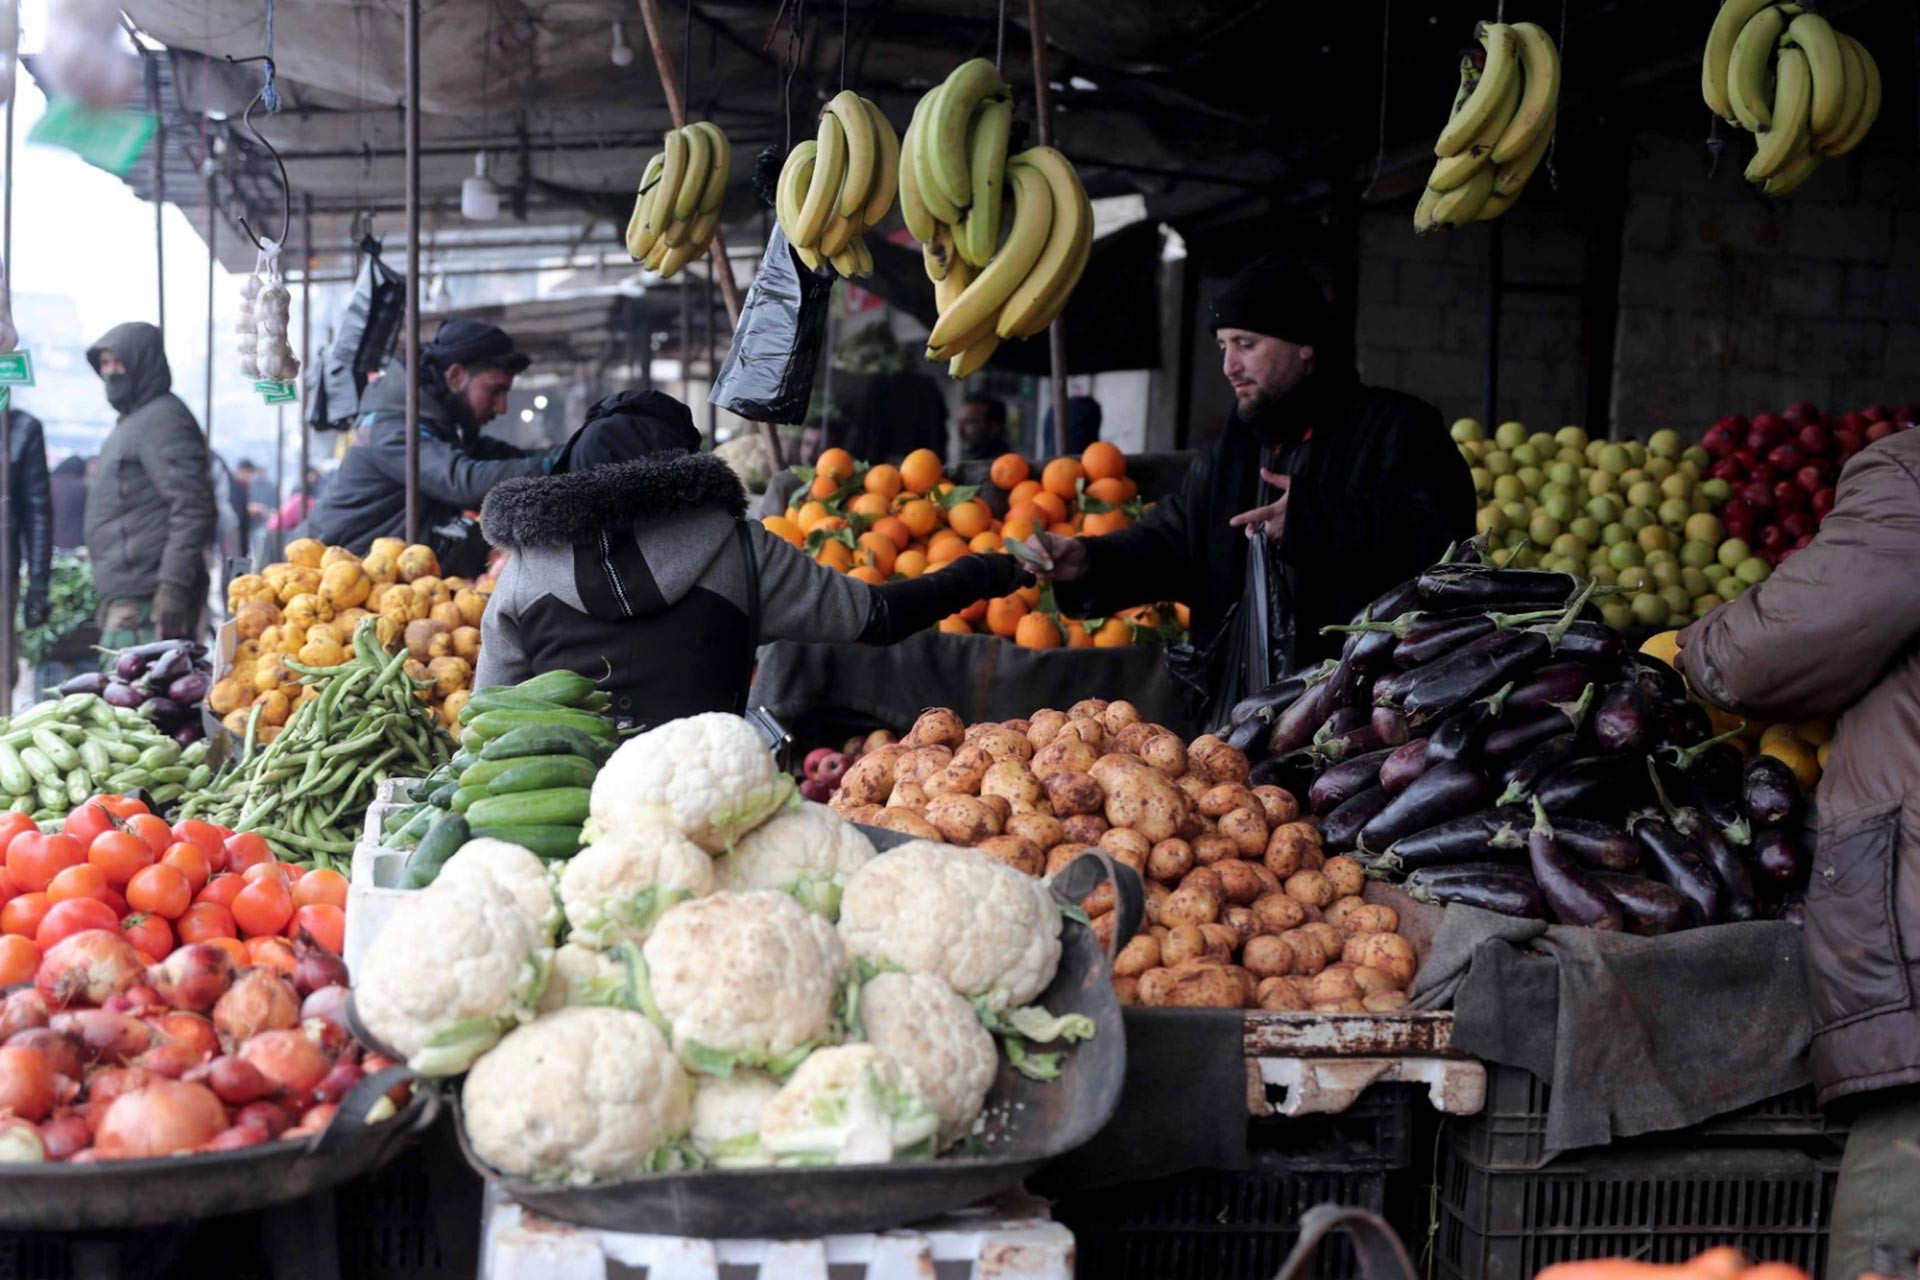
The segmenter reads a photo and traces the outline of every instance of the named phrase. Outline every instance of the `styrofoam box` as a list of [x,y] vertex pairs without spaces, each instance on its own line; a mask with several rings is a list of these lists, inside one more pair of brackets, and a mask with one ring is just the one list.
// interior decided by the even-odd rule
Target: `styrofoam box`
[[406,778],[389,778],[379,784],[374,802],[370,804],[363,838],[356,846],[351,860],[343,957],[351,974],[356,970],[364,951],[385,924],[399,902],[415,891],[399,888],[408,855],[406,851],[390,849],[379,843],[384,815],[399,802],[395,798],[398,788],[413,780]]

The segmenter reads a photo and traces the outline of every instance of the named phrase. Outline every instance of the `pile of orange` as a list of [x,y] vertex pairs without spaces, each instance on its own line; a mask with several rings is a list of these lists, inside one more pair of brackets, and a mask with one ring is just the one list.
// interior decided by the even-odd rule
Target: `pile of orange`
[[[908,454],[899,465],[861,463],[840,447],[823,451],[812,468],[795,468],[802,480],[784,515],[764,517],[762,525],[823,564],[875,585],[936,570],[966,554],[999,552],[1006,537],[1027,538],[1042,530],[1066,536],[1100,536],[1126,528],[1145,511],[1136,483],[1126,474],[1126,456],[1116,445],[1099,440],[1077,457],[1054,458],[1037,471],[1021,454],[1005,453],[990,465],[990,482],[1008,496],[1007,515],[997,519],[975,486],[959,486],[948,478],[938,455],[924,448]],[[982,600],[939,623],[940,631],[958,634],[991,633],[1031,648],[1104,646],[1157,641],[1188,625],[1185,605],[1145,606],[1105,619],[1066,619],[1052,605],[1050,592],[1032,586],[996,600]]]

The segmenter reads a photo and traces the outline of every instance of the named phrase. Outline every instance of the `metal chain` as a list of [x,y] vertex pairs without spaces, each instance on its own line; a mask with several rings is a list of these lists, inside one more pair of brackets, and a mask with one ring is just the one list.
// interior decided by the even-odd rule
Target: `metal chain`
[[1007,0],[999,0],[996,35],[995,58],[995,64],[996,70],[1000,70],[1003,64],[1007,16]]
[[849,0],[843,0],[842,7],[841,45],[840,52],[840,87],[843,91],[847,86],[847,58],[850,39]]
[[[1556,194],[1561,190],[1557,169],[1557,152],[1559,136],[1558,105],[1556,101],[1555,106],[1556,117],[1553,126],[1554,131],[1549,143],[1549,148],[1545,161],[1550,187]],[[1567,0],[1562,0],[1561,9],[1558,53],[1563,69],[1568,29],[1568,9]],[[1562,75],[1562,86],[1565,81]]]
[[691,48],[693,28],[693,0],[686,0],[683,35],[682,67],[681,76],[681,91],[683,104],[691,99]]

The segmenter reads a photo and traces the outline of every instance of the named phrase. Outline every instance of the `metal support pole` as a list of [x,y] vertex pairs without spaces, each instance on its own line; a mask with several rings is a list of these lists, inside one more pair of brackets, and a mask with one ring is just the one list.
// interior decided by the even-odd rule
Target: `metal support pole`
[[1503,294],[1504,286],[1503,223],[1496,218],[1491,226],[1488,253],[1483,422],[1489,436],[1499,424],[1498,404]]
[[[1044,147],[1053,144],[1051,93],[1042,0],[1028,0],[1027,6],[1038,143]],[[1062,453],[1067,452],[1067,365],[1065,341],[1065,308],[1049,328],[1050,381],[1056,440]]]
[[205,332],[206,346],[204,373],[204,428],[207,449],[212,454],[214,415],[213,386],[214,375],[215,281],[217,258],[217,241],[218,213],[215,179],[209,177],[207,185],[208,198],[206,318]]
[[717,285],[713,272],[709,270],[702,300],[706,323],[705,329],[706,363],[710,392],[708,397],[705,436],[710,445],[717,442],[717,406],[711,398],[711,387],[717,380],[717,368],[716,349],[717,327],[714,317],[715,294]]
[[[284,471],[286,456],[286,436],[285,405],[276,405],[276,441],[274,489],[276,505],[280,500],[279,495],[284,491]],[[280,552],[286,539],[284,530],[279,530],[273,535],[271,559],[276,561],[280,559]],[[249,512],[243,534],[250,530],[251,517]],[[250,555],[251,549],[243,546],[242,555]],[[263,537],[263,561],[268,560]],[[249,489],[249,503],[252,496]]]
[[166,197],[165,167],[166,125],[159,98],[157,57],[151,54],[142,54],[145,67],[149,106],[157,121],[153,144],[154,213],[157,301],[157,325],[164,337],[166,322],[165,259],[164,254],[164,213]]
[[405,187],[407,251],[405,334],[406,416],[405,445],[405,535],[409,545],[419,542],[420,528],[419,478],[420,336],[420,58],[420,22],[421,0],[407,0],[404,37],[405,73],[406,168]]
[[[7,409],[0,411],[0,547],[5,548],[0,560],[0,714],[11,715],[16,661],[16,580],[21,548],[16,538],[13,505],[13,411],[10,398]],[[0,260],[4,260],[6,275],[0,285],[10,298],[12,283],[12,239],[14,175],[15,94],[8,97],[4,114],[6,135],[4,145],[5,177],[4,193],[0,195]]]
[[[312,372],[311,334],[312,280],[314,262],[312,228],[312,198],[310,193],[302,193],[302,239],[304,263],[302,279],[301,366],[311,380],[311,385],[317,385],[319,380]],[[311,498],[309,471],[310,435],[304,403],[300,417],[299,484],[302,500],[299,509],[303,521]],[[283,542],[287,531],[281,530]],[[284,503],[284,494],[278,498]]]

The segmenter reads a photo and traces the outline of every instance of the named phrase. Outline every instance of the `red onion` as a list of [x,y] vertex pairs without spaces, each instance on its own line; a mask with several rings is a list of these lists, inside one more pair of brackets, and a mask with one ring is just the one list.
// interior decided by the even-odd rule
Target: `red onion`
[[152,1028],[137,1018],[100,1009],[81,1009],[56,1014],[51,1025],[54,1031],[74,1037],[78,1041],[87,1060],[117,1064],[126,1062],[150,1048],[154,1039]]
[[271,1140],[273,1135],[262,1126],[244,1123],[239,1123],[220,1132],[196,1150],[209,1153],[242,1149]]
[[169,1080],[157,1080],[141,1089],[121,1095],[107,1109],[96,1130],[96,1149],[108,1158],[140,1158],[193,1150],[209,1141],[226,1126],[226,1113],[216,1095],[204,1086]]
[[225,1104],[241,1106],[271,1097],[278,1092],[278,1086],[250,1063],[234,1056],[220,1056],[210,1062],[206,1083]]
[[48,1059],[31,1048],[8,1046],[0,1048],[0,1112],[9,1112],[30,1121],[40,1121],[52,1110],[55,1100],[55,1073]]
[[22,1031],[5,1039],[6,1046],[32,1049],[45,1057],[56,1075],[79,1081],[83,1078],[81,1049],[77,1042],[67,1036],[44,1027]]
[[234,971],[231,958],[226,950],[210,944],[201,943],[179,948],[148,970],[146,978],[166,1006],[173,1009],[201,1013],[211,1011],[232,984]]
[[148,1024],[167,1041],[184,1045],[197,1053],[202,1062],[220,1052],[218,1036],[211,1022],[201,1015],[183,1012],[175,1012],[148,1019]]
[[342,959],[303,937],[295,943],[296,964],[291,976],[297,992],[304,997],[320,989],[333,986],[345,987],[349,980],[347,967]]
[[223,1046],[231,1052],[260,1031],[288,1029],[297,1025],[299,1014],[298,1001],[292,988],[284,979],[263,968],[251,968],[244,971],[214,1006],[213,1021]]
[[48,1160],[62,1161],[89,1147],[92,1141],[92,1130],[83,1117],[75,1112],[52,1117],[41,1124],[40,1134]]
[[0,1118],[0,1164],[21,1163],[40,1163],[46,1160],[46,1150],[38,1130],[32,1122],[18,1117]]
[[303,1137],[318,1133],[325,1129],[332,1119],[337,1110],[337,1103],[321,1103],[308,1110],[297,1125],[286,1133],[290,1137]]
[[303,1023],[315,1018],[322,1018],[345,1030],[350,1030],[346,1015],[346,1005],[350,990],[344,985],[334,984],[316,988],[306,995],[301,1005],[300,1016]]
[[162,1042],[156,1044],[138,1057],[136,1063],[159,1077],[178,1080],[206,1059],[201,1052],[187,1045],[175,1042]]
[[12,992],[0,1001],[0,1042],[9,1039],[19,1031],[47,1026],[51,1015],[45,1000],[36,989],[22,988]]
[[257,1124],[267,1129],[271,1136],[277,1137],[293,1124],[292,1118],[284,1108],[271,1102],[259,1101],[242,1106],[235,1114],[235,1124]]
[[90,1126],[96,1128],[112,1102],[124,1094],[143,1088],[153,1080],[151,1073],[140,1067],[110,1067],[95,1070],[87,1081],[87,1100],[81,1111]]
[[42,959],[34,983],[49,1007],[60,1008],[76,1002],[99,1005],[137,983],[145,970],[138,951],[116,933],[104,929],[82,931],[55,944]]
[[362,1073],[358,1067],[343,1062],[333,1066],[321,1080],[314,1091],[322,1102],[337,1103],[362,1079]]
[[291,1093],[303,1093],[314,1088],[327,1074],[331,1065],[325,1055],[299,1031],[264,1031],[250,1038],[240,1050],[240,1056],[269,1080]]

